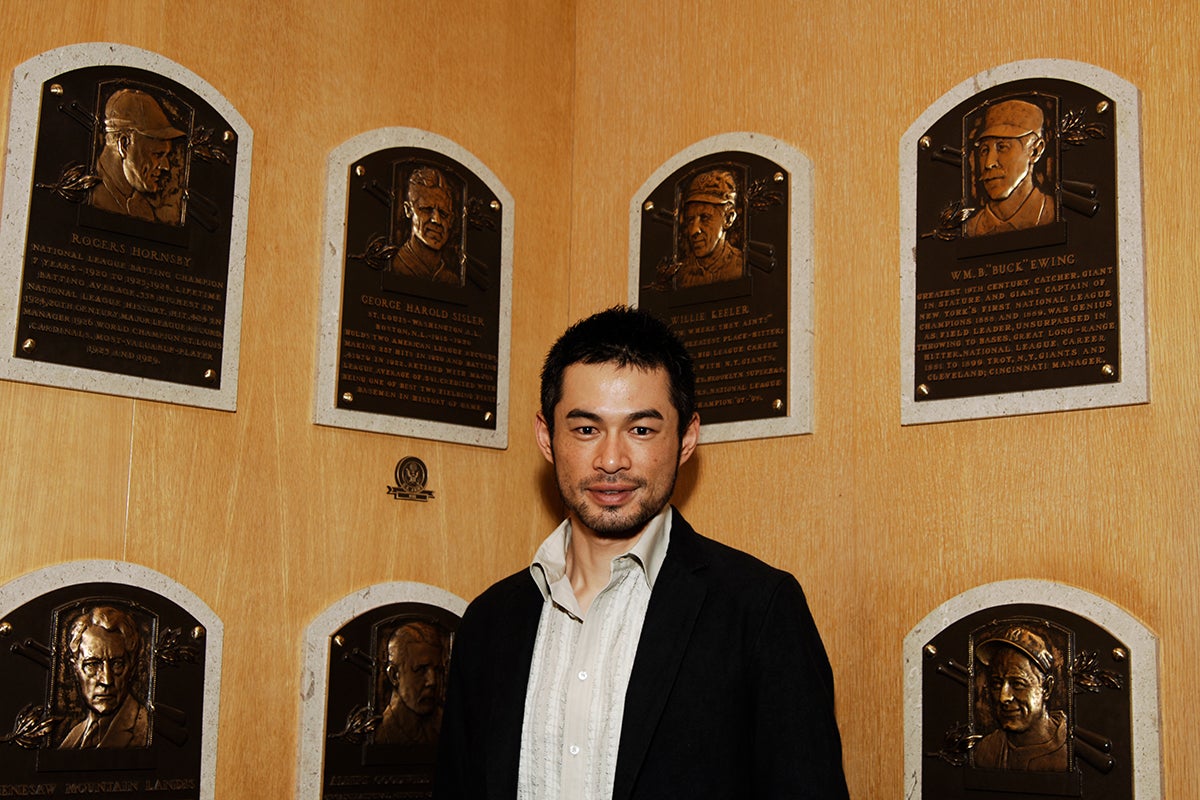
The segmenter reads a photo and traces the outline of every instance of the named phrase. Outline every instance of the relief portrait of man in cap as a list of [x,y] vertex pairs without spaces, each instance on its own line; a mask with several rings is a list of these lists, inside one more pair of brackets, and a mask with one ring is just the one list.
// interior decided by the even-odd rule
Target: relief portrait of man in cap
[[181,212],[177,202],[167,202],[165,190],[171,177],[171,148],[180,145],[186,134],[171,123],[158,100],[148,93],[139,89],[123,88],[114,92],[104,104],[104,145],[97,158],[95,168],[101,182],[92,189],[89,197],[92,207],[150,222],[177,224],[181,223]]
[[390,272],[448,285],[461,285],[461,271],[453,245],[447,246],[451,241],[456,225],[454,189],[442,171],[428,166],[422,166],[413,170],[408,177],[403,194],[404,199],[398,210],[400,218],[409,222],[409,234],[392,259],[390,265]]
[[1022,625],[1012,625],[976,645],[976,657],[984,668],[986,703],[994,717],[997,728],[983,737],[973,749],[974,766],[982,768],[1048,772],[1065,772],[1069,770],[1067,739],[1068,727],[1065,712],[1051,709],[1058,697],[1055,676],[1056,659],[1044,636]]
[[963,225],[963,236],[972,237],[1031,228],[1052,223],[1057,219],[1057,201],[1044,169],[1047,146],[1046,114],[1038,104],[1020,99],[1007,99],[987,105],[969,133],[967,165],[974,199],[968,197],[968,205],[980,204]]
[[724,169],[712,169],[696,175],[689,183],[682,199],[679,217],[682,257],[674,278],[675,289],[684,289],[733,280],[743,277],[744,272],[743,252],[728,241],[728,234],[738,217],[736,206],[738,191],[734,173]]

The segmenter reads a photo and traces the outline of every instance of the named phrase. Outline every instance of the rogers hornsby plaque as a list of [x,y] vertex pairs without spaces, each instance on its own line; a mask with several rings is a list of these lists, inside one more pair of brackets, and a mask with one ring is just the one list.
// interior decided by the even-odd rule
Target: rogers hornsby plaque
[[1032,61],[1012,64],[977,77],[943,97],[907,132],[902,145],[904,230],[902,311],[903,423],[913,423],[1143,402],[1147,401],[1137,94],[1132,86],[1101,70],[1070,62]]
[[3,310],[15,325],[10,349],[0,364],[0,376],[16,380],[228,410],[235,410],[251,134],[245,122],[212,87],[180,66],[148,52],[118,45],[92,44],[61,48],[41,55],[15,69],[2,230]]
[[701,435],[706,443],[809,433],[812,425],[811,345],[812,325],[811,167],[804,155],[775,139],[752,133],[733,133],[712,137],[682,151],[657,170],[634,197],[630,209],[629,301],[667,321],[691,353],[696,367],[698,409],[705,423]]
[[428,132],[391,127],[363,134],[336,148],[329,159],[321,338],[314,417],[321,424],[500,448],[507,447],[507,399],[511,293],[512,199],[490,170],[458,145]]

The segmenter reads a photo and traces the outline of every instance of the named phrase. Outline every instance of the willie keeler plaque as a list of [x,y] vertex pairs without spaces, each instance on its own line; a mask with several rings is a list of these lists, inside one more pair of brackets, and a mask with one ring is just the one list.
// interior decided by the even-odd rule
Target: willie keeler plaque
[[109,45],[84,45],[52,52],[18,68],[13,101],[14,146],[7,169],[13,187],[4,200],[25,212],[6,217],[3,235],[15,297],[15,332],[6,377],[232,410],[236,402],[236,338],[240,316],[240,280],[244,241],[235,232],[235,220],[244,219],[245,203],[237,200],[240,172],[248,169],[242,123],[230,109],[218,110],[212,89],[178,67],[141,51]]
[[511,253],[511,202],[494,176],[464,150],[432,134],[406,129],[388,129],[358,136],[335,151],[330,160],[327,231],[330,242],[325,268],[322,349],[318,377],[317,422],[498,447],[506,445],[506,408],[510,278],[506,253]]
[[[1030,77],[1001,81],[960,100],[930,124],[918,123],[905,139],[906,157],[915,160],[914,268],[905,301],[906,349],[906,404],[912,417],[941,418],[982,398],[1008,394],[1007,408],[1034,410],[1137,401],[1144,381],[1144,357],[1135,346],[1142,340],[1140,254],[1129,246],[1140,234],[1137,185],[1121,172],[1130,151],[1123,139],[1136,139],[1136,95],[1108,80],[1099,88],[1084,82],[1029,68]],[[987,416],[986,401],[961,416]]]
[[705,442],[805,433],[811,429],[810,312],[811,306],[810,173],[806,158],[782,143],[754,134],[727,134],[696,144],[667,163],[642,187],[631,206],[630,301],[664,319],[688,347],[696,368],[698,410],[705,421]]

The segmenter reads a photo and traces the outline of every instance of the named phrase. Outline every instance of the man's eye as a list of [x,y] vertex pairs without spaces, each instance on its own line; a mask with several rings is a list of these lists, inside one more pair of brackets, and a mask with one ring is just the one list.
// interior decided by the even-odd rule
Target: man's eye
[[592,426],[580,426],[575,429],[576,432],[582,435],[590,435],[595,432],[595,428]]
[[651,428],[643,426],[637,426],[633,428],[633,433],[638,436],[645,436],[649,435],[654,432]]

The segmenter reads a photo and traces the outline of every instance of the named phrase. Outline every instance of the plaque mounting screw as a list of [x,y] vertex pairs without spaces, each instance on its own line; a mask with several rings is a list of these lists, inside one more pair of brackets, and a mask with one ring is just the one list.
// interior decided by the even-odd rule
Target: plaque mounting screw
[[497,200],[492,200],[489,205],[493,211],[499,211],[501,208],[501,203]]
[[0,636],[7,636],[12,633],[13,627],[11,623],[6,620],[0,623]]
[[205,629],[201,626],[197,626],[192,629],[191,634],[192,638],[198,640],[203,638],[205,633]]
[[643,205],[643,210],[648,212],[654,210],[655,206],[654,202],[650,200],[646,200]]
[[1106,364],[1102,366],[1101,371],[1104,375],[1108,377],[1112,377],[1115,373],[1114,367],[1110,364]]
[[927,644],[923,649],[923,653],[927,659],[933,659],[937,654],[937,648],[931,644]]
[[485,422],[490,422],[492,418],[492,412],[489,411],[484,413],[483,418]]
[[918,393],[924,396],[929,396],[930,390],[927,384],[920,384],[917,388]]
[[919,145],[922,150],[927,150],[931,147],[932,143],[931,137],[927,136],[924,136],[919,139]]
[[1112,656],[1115,661],[1122,662],[1126,660],[1127,656],[1127,652],[1122,648],[1113,648]]
[[779,411],[783,409],[784,404],[782,399],[776,398],[772,403],[772,407],[775,411]]
[[216,372],[212,369],[208,369],[204,372],[203,376],[205,380],[210,381],[214,380],[216,377]]
[[345,641],[344,637],[340,635],[337,635],[332,638],[333,643],[339,647],[343,647],[345,645]]
[[366,172],[365,167],[361,165],[357,165],[354,171],[356,176],[360,177],[364,176]]
[[33,352],[36,348],[36,341],[32,338],[27,338],[22,342],[21,347],[22,351],[29,353]]
[[348,403],[352,403],[354,399],[351,392],[347,391],[342,394],[341,398],[344,402]]
[[226,130],[223,134],[223,141],[227,143],[233,143],[236,139],[236,134],[230,130]]
[[783,182],[786,178],[785,174],[781,172],[775,172],[772,179],[776,182]]
[[50,92],[55,95],[61,95],[65,92],[61,84],[55,83],[50,86]]
[[1110,106],[1109,102],[1107,100],[1103,100],[1098,102],[1096,107],[1096,111],[1101,114],[1105,113],[1109,110]]

